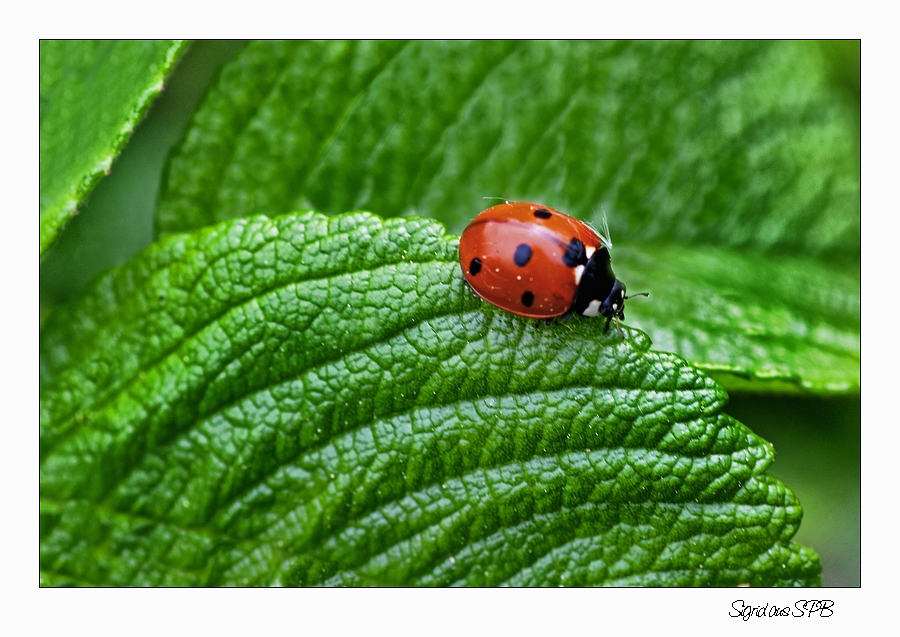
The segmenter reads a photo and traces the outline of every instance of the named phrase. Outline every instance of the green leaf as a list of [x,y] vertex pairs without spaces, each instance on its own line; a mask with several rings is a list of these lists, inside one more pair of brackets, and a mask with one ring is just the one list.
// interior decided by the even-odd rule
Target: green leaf
[[759,257],[706,246],[700,254],[693,248],[677,246],[642,246],[612,250],[617,264],[627,264],[616,271],[628,282],[629,291],[654,290],[650,301],[629,301],[630,324],[653,335],[654,348],[680,353],[728,387],[748,391],[790,393],[800,389],[822,393],[858,393],[860,389],[860,268],[846,268],[809,259],[780,256]]
[[579,318],[552,325],[516,317],[485,304],[469,292],[458,265],[457,242],[440,224],[420,218],[383,221],[365,212],[336,216],[302,212],[277,218],[253,217],[166,239],[102,278],[79,301],[52,315],[41,337],[41,564],[43,584],[140,585],[352,584],[357,585],[809,585],[819,582],[819,557],[792,542],[802,511],[791,492],[764,472],[774,458],[772,447],[721,411],[728,397],[715,383],[674,355],[649,351],[645,335],[629,329],[625,341],[598,322]]
[[[725,371],[717,377],[734,389],[830,392],[859,392],[859,317],[828,316],[826,305],[806,306],[801,299],[840,297],[836,313],[859,306],[859,141],[857,117],[834,88],[830,68],[814,42],[372,42],[253,42],[222,72],[169,165],[159,201],[156,224],[161,234],[197,229],[220,220],[256,214],[278,215],[302,207],[331,213],[363,207],[385,215],[426,214],[459,231],[486,204],[484,196],[537,201],[598,224],[607,209],[617,245],[639,250],[646,257],[628,264],[625,250],[613,259],[629,288],[650,290],[653,300],[629,312],[661,347],[669,347],[705,369]],[[779,290],[778,302],[758,296],[761,271],[773,284],[802,281],[806,287]],[[729,315],[709,316],[716,307]]]
[[41,256],[52,245],[72,215],[77,214],[76,206],[87,196],[99,180],[110,171],[113,159],[127,142],[134,127],[163,88],[163,81],[185,48],[185,43],[178,41],[113,41],[41,40],[40,45],[40,245]]

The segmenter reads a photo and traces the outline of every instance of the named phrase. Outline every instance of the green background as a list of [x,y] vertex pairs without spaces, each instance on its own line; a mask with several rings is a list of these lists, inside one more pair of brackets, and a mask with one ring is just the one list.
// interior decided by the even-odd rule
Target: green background
[[[104,178],[41,264],[41,301],[42,317],[54,306],[71,298],[103,270],[122,263],[152,241],[155,201],[168,151],[177,143],[217,69],[241,51],[242,42],[194,42],[168,81],[165,92],[156,101],[119,158],[115,159],[110,176]],[[795,541],[815,549],[821,555],[824,586],[859,586],[860,580],[860,397],[779,397],[733,394],[727,412],[774,445],[778,458],[768,473],[784,481],[804,504],[805,518]],[[859,113],[859,42],[823,43],[822,47],[831,67],[835,91]]]

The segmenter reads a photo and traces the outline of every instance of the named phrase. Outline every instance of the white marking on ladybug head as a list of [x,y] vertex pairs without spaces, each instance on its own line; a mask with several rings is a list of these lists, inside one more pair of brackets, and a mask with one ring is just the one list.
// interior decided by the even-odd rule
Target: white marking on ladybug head
[[585,254],[588,260],[589,260],[596,250],[596,248],[592,246],[585,246]]
[[595,317],[599,312],[601,304],[600,300],[591,300],[586,309],[582,312],[583,316],[588,317]]
[[574,268],[574,273],[576,286],[580,284],[581,279],[585,266],[583,265],[579,265]]

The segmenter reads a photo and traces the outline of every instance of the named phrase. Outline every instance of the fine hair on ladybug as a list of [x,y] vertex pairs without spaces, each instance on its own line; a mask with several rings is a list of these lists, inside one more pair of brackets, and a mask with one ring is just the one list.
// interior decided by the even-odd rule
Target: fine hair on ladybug
[[551,322],[557,318],[566,321],[573,313],[587,317],[606,316],[604,331],[608,331],[610,323],[614,321],[620,337],[625,338],[619,321],[625,321],[624,302],[637,296],[650,296],[645,292],[627,296],[625,285],[616,278],[611,265],[609,231],[605,228],[606,237],[602,237],[586,223],[540,204],[506,201],[482,212],[467,226],[460,239],[459,251],[460,263],[465,279],[476,295],[498,307],[517,315]]

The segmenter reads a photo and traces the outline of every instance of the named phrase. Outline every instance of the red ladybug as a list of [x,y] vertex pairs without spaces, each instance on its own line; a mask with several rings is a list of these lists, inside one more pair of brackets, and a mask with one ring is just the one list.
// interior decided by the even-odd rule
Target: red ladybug
[[[581,221],[542,205],[522,202],[507,202],[482,211],[467,227],[460,238],[459,249],[460,263],[466,280],[476,294],[488,302],[517,315],[537,319],[568,318],[573,312],[590,318],[599,314],[607,318],[604,330],[608,329],[611,320],[615,320],[618,331],[622,335],[619,321],[624,319],[624,301],[632,297],[625,295],[626,286],[616,278],[611,265],[609,249],[597,232]],[[648,292],[634,295],[649,296]]]

